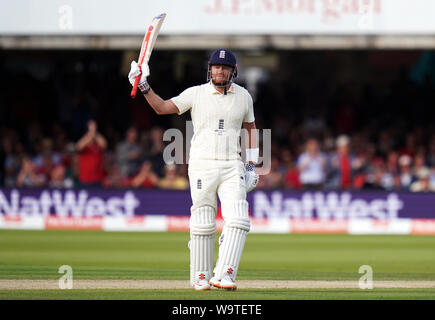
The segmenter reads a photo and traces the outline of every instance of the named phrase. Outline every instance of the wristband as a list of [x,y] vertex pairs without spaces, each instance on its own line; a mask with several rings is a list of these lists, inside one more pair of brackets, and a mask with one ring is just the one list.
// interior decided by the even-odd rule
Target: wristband
[[146,80],[145,82],[144,82],[138,86],[141,91],[143,94],[147,94],[151,89],[150,86]]
[[255,167],[255,165],[250,163],[247,163],[245,166],[246,171],[253,171]]
[[149,88],[143,91],[142,92],[143,95],[145,95],[150,92],[151,88],[149,86]]
[[249,162],[258,163],[259,155],[259,148],[247,148],[246,151],[246,162]]

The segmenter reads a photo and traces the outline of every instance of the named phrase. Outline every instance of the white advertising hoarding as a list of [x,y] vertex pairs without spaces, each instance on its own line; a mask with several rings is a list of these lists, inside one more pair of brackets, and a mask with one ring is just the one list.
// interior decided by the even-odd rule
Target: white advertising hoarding
[[381,35],[402,34],[429,35],[435,34],[435,1],[431,0],[250,0],[167,0],[151,1],[125,0],[121,1],[105,0],[24,0],[10,1],[2,0],[0,4],[0,35],[120,35],[124,34],[133,35],[143,34],[152,17],[164,11],[168,14],[160,34],[173,35],[191,34],[196,35],[216,34],[225,35],[263,35],[268,34],[287,35],[334,34],[356,35],[365,34]]

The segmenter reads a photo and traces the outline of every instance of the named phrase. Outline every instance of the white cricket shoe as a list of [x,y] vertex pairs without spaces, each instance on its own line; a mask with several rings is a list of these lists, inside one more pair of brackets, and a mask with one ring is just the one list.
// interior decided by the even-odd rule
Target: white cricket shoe
[[215,287],[233,291],[237,290],[237,287],[234,281],[232,280],[228,274],[225,274],[223,278],[220,280],[219,281],[217,277],[212,277],[209,282],[209,284]]
[[215,276],[211,278],[209,282],[210,285],[218,288],[221,288],[220,284],[220,280],[216,277]]
[[201,291],[210,290],[210,285],[208,281],[204,279],[203,279],[195,282],[194,287],[196,291]]
[[233,291],[237,290],[237,287],[235,283],[230,277],[228,274],[225,274],[223,278],[221,279],[220,283],[220,287],[227,290],[233,290]]

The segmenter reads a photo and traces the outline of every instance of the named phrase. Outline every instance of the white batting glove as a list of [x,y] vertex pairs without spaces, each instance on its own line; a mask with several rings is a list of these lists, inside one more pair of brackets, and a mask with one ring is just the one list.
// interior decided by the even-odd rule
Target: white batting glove
[[136,77],[140,75],[141,75],[138,85],[138,88],[143,92],[145,92],[149,90],[149,85],[147,82],[147,78],[150,74],[149,66],[145,63],[141,65],[140,67],[136,61],[132,61],[131,64],[131,69],[128,75],[129,81],[133,87]]
[[248,192],[252,191],[257,185],[259,181],[259,175],[254,171],[254,167],[256,167],[252,164],[246,164],[246,172],[245,176],[246,190]]

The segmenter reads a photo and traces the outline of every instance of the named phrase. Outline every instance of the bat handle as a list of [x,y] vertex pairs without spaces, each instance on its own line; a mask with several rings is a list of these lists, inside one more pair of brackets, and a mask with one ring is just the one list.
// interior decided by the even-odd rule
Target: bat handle
[[137,91],[138,84],[140,80],[141,75],[140,75],[136,77],[131,93],[131,98],[133,98],[134,99],[136,95]]

